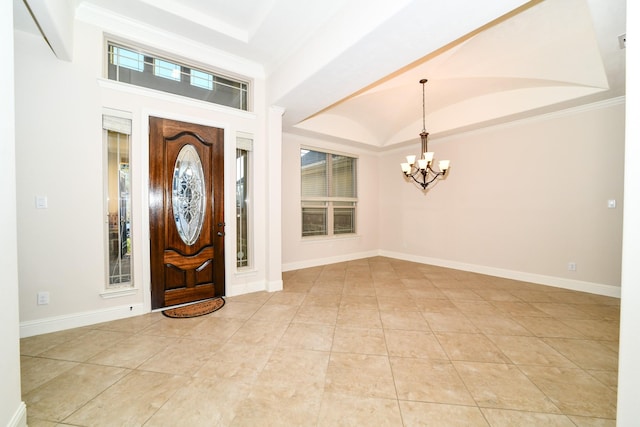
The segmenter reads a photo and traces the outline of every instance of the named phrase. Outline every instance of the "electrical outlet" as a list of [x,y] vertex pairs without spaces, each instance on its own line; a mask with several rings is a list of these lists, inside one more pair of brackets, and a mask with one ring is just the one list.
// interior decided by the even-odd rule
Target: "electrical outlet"
[[619,35],[618,38],[619,48],[621,49],[625,49],[626,47],[626,32],[625,34]]
[[40,305],[45,305],[49,304],[49,292],[38,292],[37,295],[37,304]]
[[569,262],[568,265],[568,271],[575,271],[577,270],[577,266],[575,262]]

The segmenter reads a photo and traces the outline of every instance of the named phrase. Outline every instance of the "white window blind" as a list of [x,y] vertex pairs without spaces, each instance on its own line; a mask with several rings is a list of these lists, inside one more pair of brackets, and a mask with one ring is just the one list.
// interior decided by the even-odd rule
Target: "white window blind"
[[354,234],[356,230],[356,215],[357,193],[356,171],[357,159],[349,156],[333,153],[328,153],[302,148],[300,152],[301,172],[302,237],[321,236],[330,236],[338,234]]
[[102,125],[103,129],[113,131],[122,134],[131,135],[131,119],[109,115],[106,114],[102,115]]

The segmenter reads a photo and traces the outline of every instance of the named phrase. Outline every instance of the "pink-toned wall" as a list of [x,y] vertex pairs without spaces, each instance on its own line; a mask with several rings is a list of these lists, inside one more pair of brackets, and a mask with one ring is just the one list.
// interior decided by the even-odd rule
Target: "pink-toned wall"
[[[371,244],[352,250],[348,241],[305,242],[299,236],[299,227],[283,235],[283,262],[285,270],[327,259],[339,260],[353,252],[376,253],[388,256],[605,294],[619,296],[622,235],[624,153],[624,99],[615,100],[439,139],[432,139],[430,145],[437,159],[450,159],[452,164],[449,176],[425,193],[403,179],[399,165],[406,154],[418,154],[419,141],[412,147],[361,156],[359,170],[364,176],[359,182],[359,212],[361,241],[367,240]],[[283,224],[299,224],[299,189],[294,173],[288,173],[292,178],[283,184]],[[283,170],[297,170],[296,146],[299,137],[286,135]],[[617,208],[608,209],[607,200],[616,200]],[[576,263],[576,271],[568,271],[568,262]]]

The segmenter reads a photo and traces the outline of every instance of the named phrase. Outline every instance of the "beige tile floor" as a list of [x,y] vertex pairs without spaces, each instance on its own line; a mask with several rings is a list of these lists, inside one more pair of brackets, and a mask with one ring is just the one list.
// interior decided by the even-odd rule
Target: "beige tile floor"
[[377,257],[284,273],[284,292],[258,293],[228,298],[225,307],[210,315],[189,319],[170,319],[156,313],[21,340],[23,393],[30,426],[422,426],[615,426],[616,403],[619,299],[606,297],[385,258]]

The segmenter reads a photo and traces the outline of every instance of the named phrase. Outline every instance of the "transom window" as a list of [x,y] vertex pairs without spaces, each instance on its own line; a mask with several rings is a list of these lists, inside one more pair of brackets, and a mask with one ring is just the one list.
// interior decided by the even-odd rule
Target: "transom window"
[[303,148],[300,152],[301,166],[301,202],[302,224],[302,237],[356,234],[356,209],[357,201],[356,168],[357,158],[339,154],[322,152]]
[[107,52],[108,60],[107,75],[108,79],[175,94],[230,107],[242,110],[248,110],[248,83],[166,58],[161,58],[135,48],[119,45],[109,42]]

